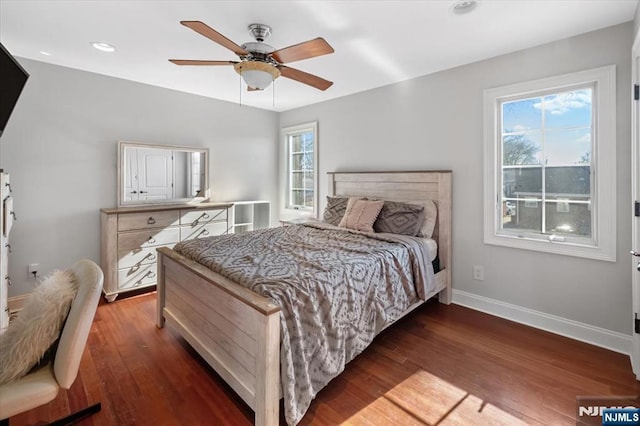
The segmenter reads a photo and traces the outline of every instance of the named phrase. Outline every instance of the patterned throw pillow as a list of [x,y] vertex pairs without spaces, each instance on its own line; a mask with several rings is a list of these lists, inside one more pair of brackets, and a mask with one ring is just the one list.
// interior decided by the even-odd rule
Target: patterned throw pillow
[[366,200],[354,198],[349,198],[346,211],[339,225],[341,227],[366,232],[373,232],[373,225],[377,218],[385,202],[380,200],[376,201]]
[[412,236],[419,236],[421,228],[425,218],[424,206],[417,205],[399,202],[388,201],[384,201],[384,205],[373,227],[376,232],[382,232]]
[[323,214],[323,221],[333,225],[338,226],[344,215],[346,211],[349,198],[347,197],[335,197],[327,196],[327,204]]

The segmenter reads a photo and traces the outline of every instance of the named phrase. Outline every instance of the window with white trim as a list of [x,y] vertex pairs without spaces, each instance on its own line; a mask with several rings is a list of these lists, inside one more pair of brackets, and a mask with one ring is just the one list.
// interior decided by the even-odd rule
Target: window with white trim
[[484,158],[485,179],[484,243],[605,260],[615,261],[616,164],[615,97],[615,65],[541,80],[484,90],[485,123]]
[[303,213],[315,213],[317,200],[317,122],[313,122],[282,129],[286,156],[286,187],[284,209],[293,210]]

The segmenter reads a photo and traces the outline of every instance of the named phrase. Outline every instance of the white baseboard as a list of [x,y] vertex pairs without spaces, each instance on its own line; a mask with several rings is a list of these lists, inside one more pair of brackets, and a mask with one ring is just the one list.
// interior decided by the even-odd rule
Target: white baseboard
[[463,291],[454,289],[452,302],[456,304],[533,327],[608,349],[617,352],[630,355],[632,344],[631,336],[557,316],[477,295]]

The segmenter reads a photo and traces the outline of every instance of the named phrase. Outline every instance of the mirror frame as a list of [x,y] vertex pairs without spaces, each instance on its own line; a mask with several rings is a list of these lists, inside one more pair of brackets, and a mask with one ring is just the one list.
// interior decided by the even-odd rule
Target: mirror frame
[[[210,195],[209,172],[209,162],[210,156],[208,148],[161,144],[142,142],[118,141],[117,162],[117,207],[142,206],[165,205],[203,202],[209,199]],[[166,200],[135,201],[129,202],[124,201],[124,189],[122,185],[124,184],[124,178],[123,174],[125,169],[123,162],[125,159],[125,148],[151,148],[189,152],[199,152],[204,154],[204,197],[183,198]]]

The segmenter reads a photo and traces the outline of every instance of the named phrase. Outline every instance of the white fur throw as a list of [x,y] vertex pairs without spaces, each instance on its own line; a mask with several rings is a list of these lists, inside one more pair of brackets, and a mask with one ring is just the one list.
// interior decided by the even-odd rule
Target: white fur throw
[[41,359],[58,338],[63,326],[77,291],[77,284],[74,274],[69,271],[54,271],[40,283],[27,299],[22,310],[18,312],[17,317],[11,321],[6,331],[0,335],[0,384],[16,380],[27,374]]

